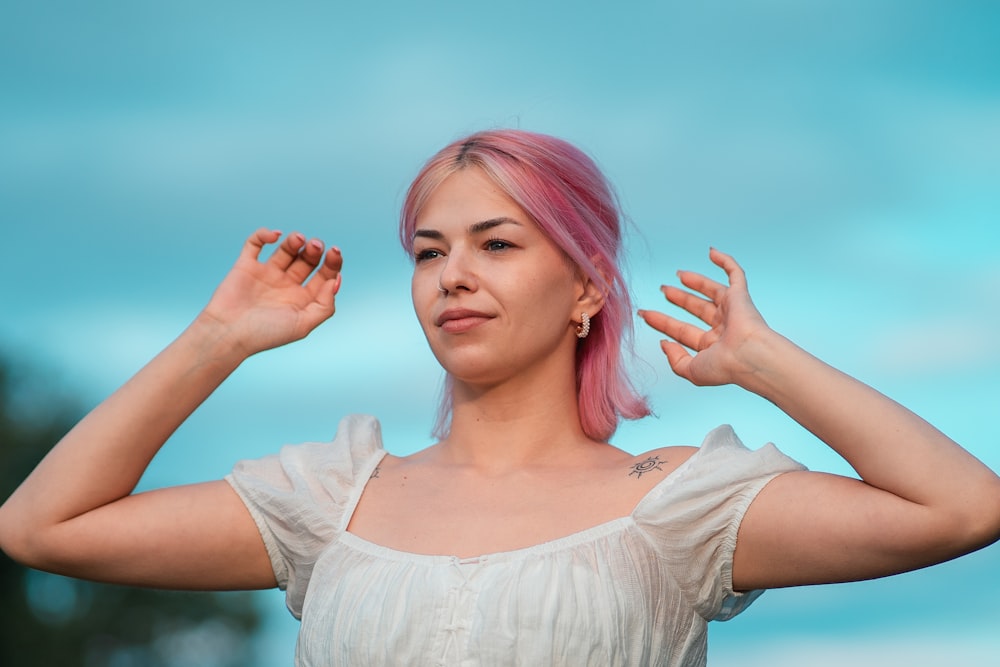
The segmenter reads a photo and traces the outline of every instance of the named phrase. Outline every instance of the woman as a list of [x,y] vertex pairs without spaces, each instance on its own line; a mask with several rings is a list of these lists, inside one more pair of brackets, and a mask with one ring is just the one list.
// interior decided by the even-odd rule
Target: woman
[[[633,456],[607,444],[620,418],[641,418],[649,411],[623,374],[620,345],[629,329],[631,306],[617,265],[620,237],[617,206],[600,172],[580,151],[553,137],[512,130],[481,133],[449,145],[427,163],[409,190],[401,218],[401,240],[414,259],[412,294],[416,313],[432,350],[448,375],[434,446],[404,458],[385,453],[373,417],[345,417],[334,442],[285,447],[277,456],[239,463],[225,481],[131,494],[145,467],[173,431],[249,355],[302,338],[331,315],[341,283],[342,253],[301,235],[257,230],[203,312],[179,338],[65,436],[0,510],[0,547],[26,565],[78,577],[145,586],[203,589],[285,588],[290,611],[303,620],[296,654],[299,665],[432,664],[705,665],[706,621],[738,614],[764,588],[872,578],[930,565],[990,544],[1000,537],[1000,479],[922,419],[869,388],[822,363],[770,329],[752,304],[742,270],[732,258],[714,249],[709,258],[727,274],[725,284],[691,272],[679,273],[684,288],[664,287],[665,299],[703,321],[707,330],[655,311],[639,311],[645,322],[668,337],[662,347],[673,372],[697,385],[736,384],[773,402],[844,457],[864,481],[806,471],[772,447],[747,451],[727,427],[711,432],[701,448],[668,447]],[[263,247],[277,243],[268,260],[259,260]]]

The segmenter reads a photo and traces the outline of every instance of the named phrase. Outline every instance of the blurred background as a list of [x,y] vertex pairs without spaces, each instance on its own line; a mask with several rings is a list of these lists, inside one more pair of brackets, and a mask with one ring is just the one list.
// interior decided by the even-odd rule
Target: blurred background
[[[424,160],[446,143],[478,128],[517,127],[563,136],[592,154],[616,185],[633,226],[628,243],[631,281],[638,307],[661,307],[658,287],[680,268],[710,271],[709,244],[736,255],[748,272],[755,300],[770,323],[804,347],[916,410],[1000,470],[995,420],[1000,396],[1000,21],[998,3],[920,0],[570,3],[515,0],[500,5],[460,2],[72,2],[0,0],[0,217],[6,249],[0,262],[0,353],[3,372],[3,495],[72,421],[116,388],[183,329],[209,297],[248,234],[259,225],[316,235],[343,248],[346,272],[336,317],[305,341],[249,360],[182,428],[147,473],[142,488],[220,478],[238,459],[270,453],[286,442],[330,439],[342,414],[361,411],[381,417],[388,450],[403,455],[427,444],[441,375],[422,339],[408,299],[409,262],[395,241],[396,216],[405,188]],[[1000,665],[999,547],[945,565],[881,581],[768,592],[744,616],[711,628],[710,666]],[[20,626],[0,624],[13,664],[290,665],[297,628],[279,593],[122,601],[129,596],[23,570],[4,559],[2,605],[27,620]],[[638,331],[635,373],[652,398],[658,417],[622,427],[613,442],[633,452],[669,444],[695,444],[718,423],[730,423],[752,447],[771,441],[812,468],[849,474],[844,464],[770,404],[731,388],[695,389],[672,377],[653,335]],[[80,662],[38,661],[36,651],[76,632]]]

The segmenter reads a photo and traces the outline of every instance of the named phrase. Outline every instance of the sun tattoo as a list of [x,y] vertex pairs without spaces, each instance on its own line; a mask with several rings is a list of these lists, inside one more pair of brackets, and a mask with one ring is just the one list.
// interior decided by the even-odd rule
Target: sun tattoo
[[632,469],[628,476],[636,475],[638,479],[645,473],[653,471],[662,471],[661,465],[665,462],[660,461],[658,454],[657,456],[649,456],[647,459],[631,466]]

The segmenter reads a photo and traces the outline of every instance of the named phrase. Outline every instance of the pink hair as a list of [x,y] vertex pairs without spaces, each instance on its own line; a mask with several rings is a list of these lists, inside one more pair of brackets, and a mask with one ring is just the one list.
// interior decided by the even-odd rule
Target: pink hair
[[[590,157],[564,140],[541,134],[508,129],[480,132],[454,142],[429,159],[410,186],[401,211],[399,234],[404,249],[412,256],[416,217],[431,194],[451,173],[470,167],[479,168],[527,213],[539,227],[605,293],[605,305],[592,319],[591,334],[578,345],[576,368],[577,395],[582,428],[589,437],[606,442],[614,433],[621,418],[638,419],[651,413],[645,399],[638,394],[624,370],[622,343],[630,349],[633,333],[631,300],[617,261],[622,241],[619,206],[611,186]],[[446,377],[434,437],[446,436],[451,409],[451,376]]]

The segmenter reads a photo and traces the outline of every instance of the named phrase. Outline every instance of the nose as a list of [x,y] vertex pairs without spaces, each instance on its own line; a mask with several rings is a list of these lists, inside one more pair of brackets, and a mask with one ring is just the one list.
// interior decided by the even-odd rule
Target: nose
[[461,291],[474,291],[479,287],[474,266],[474,260],[465,250],[452,248],[451,252],[445,257],[445,261],[441,263],[441,271],[439,275],[439,289],[443,294],[454,293]]

